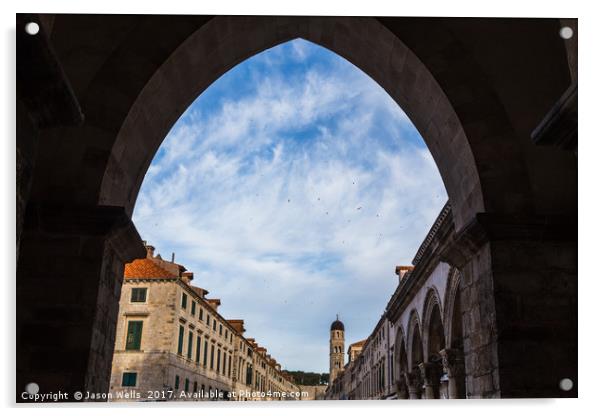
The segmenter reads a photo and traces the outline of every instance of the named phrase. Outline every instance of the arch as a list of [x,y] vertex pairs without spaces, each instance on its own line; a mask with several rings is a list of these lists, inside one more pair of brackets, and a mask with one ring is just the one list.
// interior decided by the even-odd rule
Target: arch
[[423,362],[424,352],[423,341],[423,337],[421,332],[422,328],[418,312],[414,309],[412,311],[408,320],[407,342],[408,368],[411,371],[421,363]]
[[394,344],[394,354],[392,362],[393,364],[393,383],[397,390],[398,398],[407,398],[408,396],[405,374],[408,370],[408,359],[406,347],[406,340],[403,327],[399,325],[396,330],[396,334]]
[[408,363],[407,356],[405,332],[401,325],[396,328],[396,334],[394,342],[394,358],[393,362],[394,368],[394,379],[396,380],[400,379],[402,372],[407,370]]
[[422,329],[424,348],[424,355],[427,361],[440,361],[439,352],[446,346],[443,322],[444,322],[442,313],[443,309],[441,301],[436,288],[430,287],[427,292],[423,308],[423,325]]
[[[329,49],[351,62],[376,81],[406,112],[424,139],[438,167],[451,202],[456,219],[455,223],[459,228],[476,212],[483,211],[484,207],[479,178],[470,146],[457,115],[447,97],[431,73],[405,44],[375,18],[338,18],[305,17],[287,18],[219,16],[212,19],[187,38],[153,75],[137,97],[120,128],[105,169],[99,191],[98,204],[123,206],[131,214],[144,177],[156,152],[171,127],[188,106],[216,79],[240,62],[259,52],[289,40],[300,37]],[[450,163],[449,157],[452,153],[455,160],[462,160],[461,166]]]
[[448,279],[446,287],[445,303],[444,314],[443,313],[446,344],[446,348],[454,348],[463,349],[462,342],[458,343],[458,336],[462,341],[463,337],[463,326],[460,293],[461,272],[457,268],[451,267],[448,275]]

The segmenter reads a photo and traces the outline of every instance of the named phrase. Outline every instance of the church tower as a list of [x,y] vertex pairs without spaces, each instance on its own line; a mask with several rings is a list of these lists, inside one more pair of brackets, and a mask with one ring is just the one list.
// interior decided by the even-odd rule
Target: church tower
[[330,371],[329,384],[332,385],[332,383],[339,373],[343,371],[345,355],[344,326],[337,314],[337,319],[331,324],[330,331]]

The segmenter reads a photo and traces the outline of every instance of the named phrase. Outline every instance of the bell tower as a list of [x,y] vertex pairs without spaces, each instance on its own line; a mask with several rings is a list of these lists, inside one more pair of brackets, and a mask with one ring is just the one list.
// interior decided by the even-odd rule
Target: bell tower
[[330,371],[329,384],[332,385],[332,383],[339,373],[343,371],[344,365],[345,354],[344,325],[339,319],[338,313],[336,320],[331,324],[330,331]]

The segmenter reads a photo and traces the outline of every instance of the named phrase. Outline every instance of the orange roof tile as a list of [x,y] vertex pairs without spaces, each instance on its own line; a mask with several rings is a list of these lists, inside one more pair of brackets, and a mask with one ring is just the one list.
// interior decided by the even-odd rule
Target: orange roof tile
[[127,279],[150,279],[154,278],[158,279],[165,278],[177,278],[178,276],[165,270],[157,265],[149,258],[139,259],[125,265],[124,276]]

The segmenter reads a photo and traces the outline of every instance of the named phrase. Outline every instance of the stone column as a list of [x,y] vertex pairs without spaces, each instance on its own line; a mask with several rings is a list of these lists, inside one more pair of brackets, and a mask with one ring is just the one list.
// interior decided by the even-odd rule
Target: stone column
[[88,207],[38,206],[30,203],[27,208],[21,240],[21,251],[17,269],[17,318],[16,325],[17,363],[17,400],[21,401],[21,395],[26,384],[33,382],[38,384],[40,393],[63,391],[67,393],[72,401],[74,391],[108,392],[115,338],[116,325],[125,263],[145,256],[145,249],[134,226],[122,207]]
[[455,349],[444,349],[440,351],[442,359],[443,370],[447,373],[448,379],[448,397],[451,399],[460,399],[465,398],[464,388],[465,380],[465,376],[463,356],[459,350]]
[[434,399],[438,398],[439,391],[439,387],[441,375],[441,368],[439,364],[431,362],[426,362],[419,365],[425,388],[425,399]]
[[562,378],[577,379],[577,218],[566,215],[516,215],[481,213],[463,229],[457,232],[452,242],[442,253],[443,259],[461,270],[460,292],[464,327],[464,357],[466,372],[466,397],[471,398],[506,398],[577,397],[577,387],[566,393],[557,387]]
[[420,399],[422,395],[422,381],[421,377],[420,372],[415,370],[415,371],[405,373],[405,380],[408,390],[409,395],[409,399]]
[[402,372],[399,380],[397,380],[396,385],[397,395],[398,399],[408,399],[408,385],[407,387],[405,372]]

